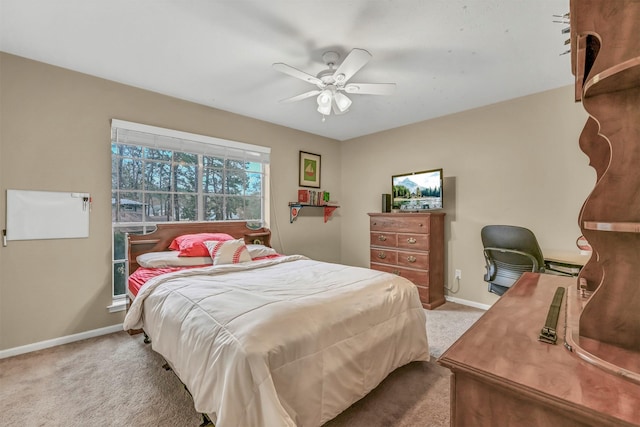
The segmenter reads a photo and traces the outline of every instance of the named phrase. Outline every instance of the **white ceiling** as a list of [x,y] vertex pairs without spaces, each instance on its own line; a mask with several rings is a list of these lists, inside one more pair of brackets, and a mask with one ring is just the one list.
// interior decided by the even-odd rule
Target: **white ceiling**
[[[564,42],[569,36],[560,32],[567,25],[552,22],[570,9],[568,0],[172,0],[0,0],[0,47],[2,51],[334,139],[343,140],[571,84],[570,55],[559,55],[567,49]],[[327,50],[338,51],[344,57],[353,48],[364,48],[374,56],[349,82],[396,82],[397,90],[392,96],[350,95],[354,103],[347,114],[322,119],[314,97],[284,105],[277,101],[311,90],[316,86],[273,70],[272,63],[283,62],[313,75],[325,68],[321,56]]]

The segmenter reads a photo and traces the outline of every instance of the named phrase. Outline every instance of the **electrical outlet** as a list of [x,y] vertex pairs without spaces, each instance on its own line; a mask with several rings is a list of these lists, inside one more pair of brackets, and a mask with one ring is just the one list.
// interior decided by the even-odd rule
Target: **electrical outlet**
[[455,275],[454,278],[457,279],[461,279],[461,271],[460,269],[456,269],[455,271]]

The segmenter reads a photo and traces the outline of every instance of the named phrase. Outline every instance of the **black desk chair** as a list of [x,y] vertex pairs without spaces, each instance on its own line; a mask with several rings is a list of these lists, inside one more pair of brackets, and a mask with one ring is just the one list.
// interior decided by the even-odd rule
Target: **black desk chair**
[[519,279],[523,272],[544,272],[545,263],[540,247],[534,234],[529,230],[523,227],[503,225],[487,225],[481,230],[481,234],[487,271],[483,279],[488,283],[488,291],[500,296]]

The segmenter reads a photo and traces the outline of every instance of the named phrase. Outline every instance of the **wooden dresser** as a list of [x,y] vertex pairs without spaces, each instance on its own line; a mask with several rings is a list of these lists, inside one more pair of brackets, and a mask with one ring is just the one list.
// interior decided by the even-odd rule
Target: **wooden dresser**
[[[452,371],[451,390],[451,426],[498,427],[504,426],[535,427],[541,426],[604,427],[640,426],[640,384],[624,377],[621,373],[609,372],[585,360],[563,345],[567,305],[571,309],[577,298],[572,293],[575,289],[575,278],[525,272],[520,280],[501,297],[469,330],[442,355],[438,362]],[[563,300],[557,327],[558,341],[556,345],[544,343],[538,340],[557,287],[565,287],[567,294]],[[640,360],[636,359],[636,369],[640,364]]]
[[370,219],[370,269],[394,273],[410,280],[418,287],[420,298],[424,308],[432,309],[444,303],[444,213],[369,213]]

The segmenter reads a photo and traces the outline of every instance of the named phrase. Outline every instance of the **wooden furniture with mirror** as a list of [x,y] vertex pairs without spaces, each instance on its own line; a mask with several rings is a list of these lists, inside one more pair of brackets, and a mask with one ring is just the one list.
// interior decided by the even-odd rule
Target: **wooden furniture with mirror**
[[[576,78],[576,101],[581,101],[589,116],[578,142],[596,172],[596,184],[579,212],[579,226],[594,252],[576,279],[541,274],[527,273],[471,328],[438,360],[453,371],[451,426],[498,426],[509,425],[530,426],[551,425],[574,426],[640,426],[640,0],[572,0],[570,10],[572,70]],[[557,346],[537,341],[557,287],[566,288],[557,323]]]

